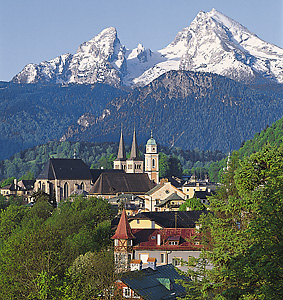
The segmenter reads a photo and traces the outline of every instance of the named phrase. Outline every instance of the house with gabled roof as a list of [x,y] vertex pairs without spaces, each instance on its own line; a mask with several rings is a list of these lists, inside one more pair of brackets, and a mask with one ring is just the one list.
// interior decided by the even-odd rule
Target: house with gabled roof
[[[202,213],[207,214],[207,211],[189,211],[167,212],[144,212],[128,218],[124,210],[115,233],[121,232],[121,226],[125,227],[123,231],[129,231],[130,227],[131,233],[127,239],[123,239],[123,244],[127,249],[127,258],[122,260],[127,262],[126,270],[130,268],[129,263],[130,258],[142,261],[142,268],[146,267],[149,258],[155,258],[157,266],[171,264],[185,271],[186,267],[181,265],[182,260],[187,261],[192,257],[198,257],[203,247],[200,243],[200,237],[197,228],[199,219]],[[116,240],[119,235],[115,235],[111,238],[115,240],[115,245],[120,245],[120,241]],[[115,248],[116,255],[119,256],[120,248]]]
[[149,266],[147,268],[130,272],[124,273],[121,277],[117,282],[117,286],[122,292],[123,298],[129,299],[152,300],[173,300],[184,297],[186,294],[186,290],[184,286],[179,282],[183,281],[187,282],[191,280],[187,276],[182,275],[176,270],[172,264],[165,265],[156,267],[149,262]]
[[[174,207],[174,209],[169,205],[165,205],[163,206],[165,200],[170,196],[173,198],[176,197],[174,194],[178,195],[178,199],[181,198],[185,200],[186,196],[184,192],[173,185],[169,181],[165,179],[166,180],[161,180],[161,182],[154,187],[145,194],[145,210],[150,211],[154,211],[173,210],[177,210],[177,207]],[[175,201],[169,199],[166,203],[174,202]],[[175,202],[180,203],[184,201],[179,200]],[[162,203],[161,206],[156,206],[161,203]],[[165,207],[166,209],[163,208]]]
[[181,197],[176,193],[172,193],[172,194],[163,200],[162,200],[157,204],[155,206],[157,209],[157,211],[178,211],[181,204],[182,205],[185,201],[185,199]]
[[35,181],[36,180],[23,180],[17,181],[17,179],[14,179],[13,183],[8,185],[1,188],[0,189],[0,193],[7,198],[11,196],[11,195],[20,196],[22,197],[24,202],[29,202],[31,198],[31,196],[33,192]]

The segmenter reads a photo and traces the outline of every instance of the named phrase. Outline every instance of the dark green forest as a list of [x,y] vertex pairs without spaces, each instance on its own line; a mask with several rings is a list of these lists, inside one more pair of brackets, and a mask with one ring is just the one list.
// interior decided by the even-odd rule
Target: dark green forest
[[[241,159],[261,150],[264,146],[269,145],[276,147],[282,146],[283,138],[283,117],[277,121],[269,126],[267,125],[265,129],[260,132],[256,133],[252,139],[246,141],[243,141],[242,145],[238,151],[238,154]],[[227,157],[223,159],[216,162],[211,163],[209,167],[209,176],[215,181],[219,181],[223,172],[223,169],[227,166]]]
[[94,198],[85,199],[77,197],[62,203],[59,208],[54,209],[43,196],[37,198],[36,204],[32,207],[12,205],[0,212],[0,299],[93,299],[106,288],[112,285],[116,275],[114,272],[112,243],[110,239],[112,233],[111,228],[111,220],[114,215],[110,205],[105,200]]
[[214,196],[209,197],[209,209],[211,213],[201,218],[200,223],[201,243],[205,246],[200,257],[196,259],[192,257],[189,261],[189,266],[194,267],[186,273],[192,278],[192,282],[186,285],[188,289],[187,299],[223,299],[232,300],[237,299],[242,300],[283,299],[283,217],[283,145],[277,146],[264,145],[259,151],[247,156],[240,158],[239,152],[234,151],[229,160],[228,167],[223,174],[220,187]]
[[85,113],[91,113],[96,117],[100,115],[106,104],[115,97],[126,95],[126,91],[102,84],[88,85],[79,85],[71,84],[63,86],[58,84],[17,84],[9,82],[0,82],[0,109],[1,113],[0,122],[0,160],[4,159],[21,150],[53,140],[59,140],[70,125],[77,121],[78,118]]
[[[70,142],[55,142],[55,141],[18,152],[9,159],[0,162],[0,180],[12,177],[20,178],[28,173],[32,173],[35,178],[37,176],[51,157],[58,158],[79,158],[92,168],[96,168],[113,169],[113,161],[116,157],[118,149],[118,143],[106,143]],[[207,174],[209,166],[212,162],[220,160],[226,156],[222,151],[201,151],[197,149],[193,150],[183,150],[179,148],[171,148],[159,146],[160,158],[160,173],[161,177],[174,175],[176,176],[189,175],[192,173],[196,173],[203,177]],[[126,145],[126,150],[129,156],[130,150],[130,145]],[[144,152],[140,150],[140,157],[143,158]],[[138,148],[143,151],[143,145]]]

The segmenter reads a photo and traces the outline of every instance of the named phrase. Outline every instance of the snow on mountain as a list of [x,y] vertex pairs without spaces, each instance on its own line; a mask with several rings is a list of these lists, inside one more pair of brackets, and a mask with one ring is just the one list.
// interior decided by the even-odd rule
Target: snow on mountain
[[173,42],[163,49],[158,51],[165,60],[156,64],[133,81],[137,84],[145,85],[169,70],[181,70],[210,72],[225,76],[238,81],[248,82],[252,82],[260,77],[264,77],[272,80],[276,82],[283,83],[283,49],[261,40],[254,34],[240,24],[214,9],[208,13],[200,12],[193,21],[189,27],[185,28],[177,34]]
[[68,78],[67,74],[70,61],[72,58],[72,54],[64,54],[49,61],[44,61],[38,65],[34,64],[29,64],[18,74],[13,78],[13,81],[19,83],[34,83],[42,81],[47,82],[54,82],[58,83],[65,82]]
[[113,85],[120,85],[121,76],[126,73],[125,48],[120,42],[117,36],[117,32],[115,28],[111,27],[104,30],[91,40],[80,45],[77,52],[73,57],[69,67],[71,75],[68,81],[70,82],[83,83],[88,83],[101,82]]
[[44,62],[38,65],[32,64],[27,65],[19,74],[14,77],[12,81],[30,83],[40,81],[87,83],[101,82],[116,86],[121,85],[131,86],[136,85],[145,85],[166,72],[172,70],[184,70],[216,73],[243,82],[255,82],[264,78],[279,83],[283,83],[283,49],[262,40],[239,23],[214,9],[209,12],[199,12],[189,27],[185,28],[177,34],[174,40],[166,47],[158,51],[154,52],[140,44],[134,49],[130,50],[125,48],[118,39],[116,29],[112,27],[104,30],[91,40],[80,45],[75,55],[68,54],[60,56],[48,62]]

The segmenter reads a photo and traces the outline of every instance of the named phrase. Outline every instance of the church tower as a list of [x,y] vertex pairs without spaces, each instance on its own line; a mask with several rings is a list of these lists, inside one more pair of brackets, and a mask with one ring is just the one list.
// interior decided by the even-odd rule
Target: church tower
[[121,133],[119,145],[117,158],[114,161],[114,169],[125,170],[126,172],[126,155],[124,142],[122,130],[121,128]]
[[133,250],[133,244],[135,237],[132,232],[127,218],[125,209],[123,209],[119,223],[116,230],[115,235],[110,238],[114,240],[114,254],[116,271],[121,272],[126,271],[130,269],[130,262],[133,258],[134,253]]
[[159,155],[157,151],[157,145],[155,139],[154,140],[151,132],[151,137],[147,142],[146,146],[145,161],[145,173],[147,173],[149,177],[149,179],[154,181],[154,182],[158,184],[159,182]]
[[140,159],[139,154],[138,146],[136,136],[136,132],[134,128],[133,139],[132,144],[130,157],[126,162],[126,172],[129,173],[143,173],[143,160]]

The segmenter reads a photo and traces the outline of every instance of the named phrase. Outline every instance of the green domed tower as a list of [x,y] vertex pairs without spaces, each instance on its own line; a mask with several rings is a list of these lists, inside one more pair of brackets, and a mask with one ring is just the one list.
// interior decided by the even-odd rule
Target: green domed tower
[[151,181],[152,180],[158,184],[159,182],[159,155],[157,151],[157,144],[155,140],[152,135],[152,131],[151,133],[151,137],[147,142],[146,146],[145,161],[145,173],[147,173]]

